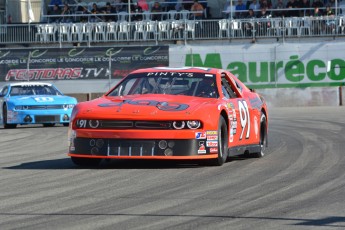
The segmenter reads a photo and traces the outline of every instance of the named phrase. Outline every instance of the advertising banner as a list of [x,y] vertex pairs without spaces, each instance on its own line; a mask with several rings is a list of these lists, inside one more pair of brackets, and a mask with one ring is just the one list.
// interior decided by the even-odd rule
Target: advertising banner
[[138,47],[103,47],[81,48],[54,48],[24,49],[20,50],[16,49],[0,49],[0,82],[17,81],[42,81],[47,80],[51,81],[62,80],[87,80],[120,79],[135,69],[169,65],[169,46],[140,46]]
[[328,86],[338,86],[345,85],[345,42],[333,41],[331,42],[292,43],[254,44],[215,45],[172,47],[170,49],[170,67],[187,66],[214,67],[228,70],[249,86],[254,88],[293,87]]

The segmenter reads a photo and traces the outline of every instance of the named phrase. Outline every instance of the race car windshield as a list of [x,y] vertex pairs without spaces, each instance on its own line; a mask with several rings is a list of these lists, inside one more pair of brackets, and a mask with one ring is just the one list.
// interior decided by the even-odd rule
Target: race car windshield
[[216,85],[215,76],[211,74],[185,72],[151,72],[146,73],[142,73],[134,74],[130,75],[108,94],[108,96],[123,96],[127,95],[150,94],[157,94],[178,95],[193,96],[209,98],[217,98],[219,94],[218,93]]
[[46,85],[26,85],[22,86],[12,86],[11,88],[10,95],[13,96],[32,95],[62,95],[61,93],[52,86]]

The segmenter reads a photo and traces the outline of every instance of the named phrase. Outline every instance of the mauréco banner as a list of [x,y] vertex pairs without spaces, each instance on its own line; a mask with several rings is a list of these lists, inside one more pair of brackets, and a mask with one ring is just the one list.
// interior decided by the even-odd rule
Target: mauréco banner
[[51,48],[27,49],[23,50],[15,49],[0,49],[0,81],[4,82],[11,81],[18,81],[71,80],[89,80],[122,78],[135,69],[169,65],[169,46],[139,46],[134,47],[105,47],[71,48]]

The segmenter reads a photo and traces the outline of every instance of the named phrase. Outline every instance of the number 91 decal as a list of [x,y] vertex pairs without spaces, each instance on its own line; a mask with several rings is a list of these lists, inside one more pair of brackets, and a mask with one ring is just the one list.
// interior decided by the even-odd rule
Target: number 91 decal
[[249,139],[250,133],[250,127],[251,129],[250,120],[250,115],[247,103],[246,101],[238,101],[239,113],[240,117],[240,121],[242,129],[240,137],[240,140],[242,140],[245,129],[247,128],[247,130],[245,138],[248,139]]

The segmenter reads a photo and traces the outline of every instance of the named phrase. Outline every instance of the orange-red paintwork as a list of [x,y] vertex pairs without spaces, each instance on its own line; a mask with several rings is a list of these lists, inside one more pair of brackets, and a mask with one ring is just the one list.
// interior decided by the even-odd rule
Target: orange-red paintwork
[[[210,159],[217,158],[218,151],[216,151],[218,147],[212,148],[212,145],[216,145],[212,140],[217,141],[217,135],[219,116],[225,117],[228,128],[228,144],[229,148],[234,148],[244,146],[259,145],[260,141],[260,123],[261,115],[265,114],[267,125],[268,121],[267,107],[265,102],[261,96],[249,89],[233,75],[226,70],[210,68],[208,69],[187,67],[182,69],[168,68],[154,68],[137,70],[131,73],[160,72],[164,71],[173,72],[178,72],[183,70],[183,72],[214,74],[216,77],[216,82],[219,93],[219,98],[204,98],[179,95],[133,95],[114,97],[110,97],[106,94],[102,97],[91,101],[79,103],[74,109],[72,116],[72,120],[69,131],[71,140],[75,138],[103,139],[148,140],[156,139],[175,140],[195,140],[198,135],[205,135],[205,141],[210,145],[206,152],[199,148],[198,153],[175,156],[135,156],[105,155],[105,156],[77,154],[70,151],[68,155],[72,157],[124,159]],[[119,129],[115,130],[109,129],[80,129],[76,127],[76,119],[120,120],[153,120],[157,121],[178,120],[181,118],[191,120],[201,120],[203,123],[203,128],[194,130],[169,130]],[[156,100],[167,102],[181,103],[188,104],[188,109],[180,111],[169,112],[160,110],[152,106],[135,106],[127,104],[122,105],[120,112],[112,107],[100,107],[99,104],[112,103],[127,100],[137,100],[139,99],[143,101]],[[235,98],[226,98],[222,91],[222,80],[226,79],[238,97]]]

